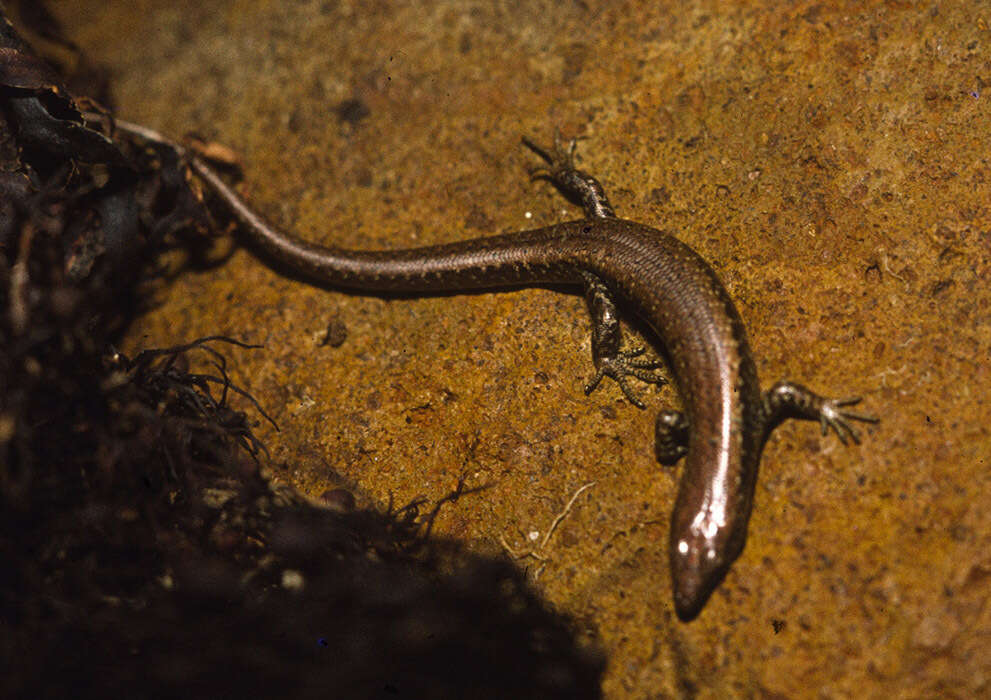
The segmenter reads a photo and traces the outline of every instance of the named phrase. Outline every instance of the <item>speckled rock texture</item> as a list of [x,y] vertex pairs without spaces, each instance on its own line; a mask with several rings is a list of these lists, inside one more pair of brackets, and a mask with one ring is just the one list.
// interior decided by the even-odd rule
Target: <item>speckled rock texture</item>
[[585,398],[581,385],[592,369],[582,297],[545,289],[425,298],[382,298],[318,288],[276,273],[244,249],[216,268],[185,274],[160,293],[161,304],[134,327],[132,347],[169,345],[217,332],[264,344],[264,351],[236,353],[235,377],[274,415],[282,430],[265,432],[277,477],[315,495],[343,481],[374,503],[442,498],[461,478],[486,489],[444,507],[434,529],[491,555],[513,550],[554,605],[597,627],[609,659],[605,697],[979,697],[991,693],[991,168],[987,144],[991,103],[991,9],[978,3],[844,2],[423,2],[417,3],[243,0],[136,0],[126,3],[63,0],[52,8],[91,58],[110,68],[118,115],[177,136],[192,131],[238,150],[245,164],[242,191],[271,221],[315,241],[364,248],[400,247],[523,229],[578,216],[550,186],[528,179],[533,157],[520,146],[521,133],[548,142],[555,128],[580,140],[579,164],[601,178],[620,216],[674,232],[710,261],[730,290],[747,325],[764,386],[783,376],[835,396],[858,394],[883,420],[848,449],[810,423],[789,423],[775,433],[764,454],[747,548],[698,620],[684,625],[673,614],[665,544],[678,471],[660,467],[652,457],[653,415],[678,401],[673,388],[643,389],[648,411],[636,410],[611,383]]

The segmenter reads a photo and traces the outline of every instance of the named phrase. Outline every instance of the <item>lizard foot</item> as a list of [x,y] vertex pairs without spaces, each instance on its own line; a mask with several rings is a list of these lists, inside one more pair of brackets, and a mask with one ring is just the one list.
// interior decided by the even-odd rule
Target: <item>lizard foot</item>
[[644,347],[628,351],[621,351],[613,356],[599,358],[597,369],[595,374],[585,387],[586,396],[595,390],[603,378],[607,376],[615,380],[627,399],[637,407],[642,409],[646,406],[635,394],[629,384],[628,377],[632,376],[646,383],[654,384],[659,386],[667,383],[667,379],[662,376],[657,370],[662,366],[659,361],[640,357],[645,353]]

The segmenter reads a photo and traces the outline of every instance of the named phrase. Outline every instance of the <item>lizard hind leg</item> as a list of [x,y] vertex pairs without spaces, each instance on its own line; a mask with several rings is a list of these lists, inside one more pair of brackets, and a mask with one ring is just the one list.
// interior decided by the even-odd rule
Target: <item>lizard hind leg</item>
[[[588,272],[582,272],[585,285],[585,295],[592,323],[592,352],[596,371],[585,387],[585,394],[591,394],[605,376],[615,380],[626,398],[638,408],[646,407],[630,386],[628,378],[633,377],[647,383],[661,385],[668,382],[657,370],[662,366],[658,360],[643,357],[645,349],[622,350],[622,333],[612,292],[603,280]],[[592,175],[576,168],[574,164],[575,140],[571,140],[566,148],[563,144],[559,132],[555,132],[553,148],[545,149],[526,137],[522,142],[545,161],[546,166],[533,171],[535,176],[550,180],[568,197],[581,203],[587,220],[614,219],[615,213],[600,183]]]
[[601,185],[596,178],[584,171],[577,169],[574,164],[574,154],[577,142],[573,139],[569,141],[567,148],[563,146],[559,132],[555,132],[554,145],[549,149],[544,148],[524,136],[523,143],[545,161],[546,165],[534,169],[530,172],[534,178],[549,180],[559,188],[565,196],[581,204],[587,219],[607,219],[616,218],[615,213]]
[[668,382],[659,371],[662,363],[657,360],[643,357],[645,348],[626,350],[621,349],[622,333],[614,302],[606,284],[594,275],[585,272],[586,299],[592,323],[592,351],[596,372],[585,387],[585,393],[590,394],[606,376],[615,380],[627,399],[639,408],[645,408],[644,404],[629,385],[628,377],[633,377],[646,383],[662,385]]

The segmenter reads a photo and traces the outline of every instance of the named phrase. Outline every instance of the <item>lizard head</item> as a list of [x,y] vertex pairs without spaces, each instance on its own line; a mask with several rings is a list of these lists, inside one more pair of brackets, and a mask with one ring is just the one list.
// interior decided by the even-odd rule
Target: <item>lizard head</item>
[[735,515],[724,509],[711,510],[703,508],[690,513],[691,519],[686,523],[672,522],[670,545],[670,561],[675,608],[680,620],[690,621],[698,615],[716,587],[721,583],[730,567],[742,552],[746,530],[746,521],[739,523]]
[[672,541],[671,552],[671,564],[672,584],[675,607],[678,617],[685,622],[696,618],[714,590],[724,578],[733,560],[720,555],[712,541],[705,538],[681,537]]

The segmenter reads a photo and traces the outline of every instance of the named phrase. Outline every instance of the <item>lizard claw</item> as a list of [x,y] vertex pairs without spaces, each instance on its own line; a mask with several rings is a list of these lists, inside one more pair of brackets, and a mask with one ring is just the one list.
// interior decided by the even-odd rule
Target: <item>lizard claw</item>
[[659,386],[667,383],[667,380],[656,371],[661,365],[660,361],[648,359],[636,359],[645,353],[645,348],[639,348],[629,351],[622,351],[615,356],[600,358],[595,374],[585,387],[586,396],[595,390],[603,378],[607,376],[615,380],[623,393],[630,402],[642,410],[645,406],[629,385],[628,377],[632,376],[646,383],[654,384]]
[[861,401],[860,397],[853,398],[824,400],[819,411],[819,420],[823,437],[831,430],[835,431],[841,442],[846,445],[851,441],[856,444],[860,443],[859,435],[849,422],[855,420],[870,423],[880,422],[877,417],[845,410],[844,407],[855,405]]

